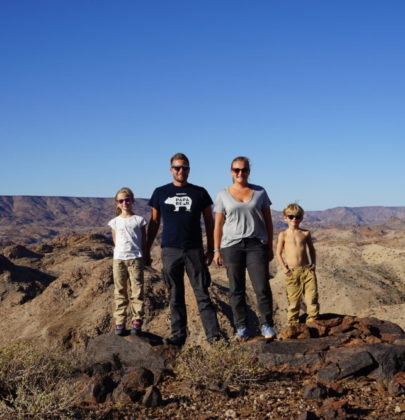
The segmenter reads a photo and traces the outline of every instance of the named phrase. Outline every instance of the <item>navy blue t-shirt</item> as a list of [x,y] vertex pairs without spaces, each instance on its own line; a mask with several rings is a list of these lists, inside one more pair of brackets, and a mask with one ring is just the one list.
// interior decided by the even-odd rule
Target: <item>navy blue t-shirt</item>
[[148,204],[160,212],[163,223],[162,243],[161,247],[171,247],[185,249],[190,249],[202,247],[201,218],[202,211],[213,203],[207,191],[202,187],[191,184],[179,187],[171,183],[166,185],[156,188]]

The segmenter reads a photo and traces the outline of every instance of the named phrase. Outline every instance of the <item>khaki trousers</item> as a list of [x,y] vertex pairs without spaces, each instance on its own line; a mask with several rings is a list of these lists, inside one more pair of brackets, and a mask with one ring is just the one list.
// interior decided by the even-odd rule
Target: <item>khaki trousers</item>
[[132,317],[132,321],[139,319],[142,319],[144,311],[143,290],[143,282],[144,278],[143,269],[143,262],[142,258],[135,258],[137,259],[123,260],[114,259],[113,262],[114,294],[114,317],[116,325],[125,324],[126,321],[127,311],[131,313]]
[[316,319],[319,315],[319,309],[317,283],[317,279],[315,274],[308,266],[304,266],[291,269],[291,274],[285,276],[288,301],[289,307],[288,305],[287,319],[289,324],[296,324],[300,321],[298,320],[301,301],[302,297],[306,305],[307,315],[306,323]]

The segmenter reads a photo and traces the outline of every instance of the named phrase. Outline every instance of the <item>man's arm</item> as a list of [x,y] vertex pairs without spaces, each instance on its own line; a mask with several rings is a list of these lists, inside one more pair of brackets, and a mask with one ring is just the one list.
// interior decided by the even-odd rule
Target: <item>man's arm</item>
[[284,239],[284,232],[280,232],[277,243],[276,256],[278,262],[282,270],[286,275],[290,270],[284,260],[282,254],[283,253],[285,240]]
[[274,257],[273,246],[273,225],[270,207],[265,206],[262,210],[266,227],[268,236],[268,258],[270,262]]
[[204,221],[207,241],[207,250],[205,254],[206,258],[206,261],[207,265],[210,265],[212,261],[213,257],[214,242],[213,239],[213,230],[214,226],[212,212],[212,206],[210,205],[205,208],[204,208],[202,212]]
[[310,233],[309,231],[306,237],[306,241],[308,248],[310,259],[311,265],[311,269],[315,271],[316,265],[316,252],[314,247],[312,238]]
[[150,255],[151,248],[156,237],[160,224],[161,217],[160,212],[156,209],[152,207],[151,210],[151,217],[148,225],[146,239],[145,253],[144,257],[145,265],[151,265],[152,261]]

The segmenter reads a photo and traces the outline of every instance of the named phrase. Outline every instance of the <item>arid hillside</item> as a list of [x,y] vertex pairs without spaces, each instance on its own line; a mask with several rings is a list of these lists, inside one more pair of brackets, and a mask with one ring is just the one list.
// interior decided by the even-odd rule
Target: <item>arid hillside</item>
[[[111,199],[93,199],[106,213],[90,222],[79,199],[68,199],[59,214],[45,199],[40,202],[42,210],[23,210],[28,219],[20,220],[10,215],[1,218],[0,273],[0,341],[4,347],[3,356],[14,357],[16,370],[20,356],[9,352],[19,342],[31,342],[32,348],[45,353],[35,369],[27,370],[32,377],[25,392],[4,359],[0,365],[7,384],[0,396],[0,416],[17,417],[29,408],[36,418],[49,418],[51,404],[53,412],[71,418],[165,418],[169,416],[181,418],[315,418],[402,418],[405,411],[404,341],[400,327],[405,328],[405,221],[390,211],[382,221],[368,213],[373,222],[333,223],[307,217],[302,227],[311,229],[318,257],[317,266],[322,320],[316,335],[309,337],[307,329],[292,336],[285,327],[287,303],[283,277],[273,260],[270,265],[276,327],[281,336],[270,344],[257,337],[241,347],[210,348],[206,342],[192,291],[186,280],[189,336],[183,353],[162,344],[162,338],[169,335],[168,291],[161,277],[160,247],[156,244],[152,252],[153,266],[146,270],[145,281],[146,311],[143,337],[116,337],[113,333],[112,305],[113,291],[112,266],[112,243],[104,223],[114,214]],[[211,266],[211,295],[216,308],[224,337],[233,337],[233,327],[225,269]],[[74,369],[74,377],[69,376],[44,390],[45,398],[36,393],[32,384],[47,384],[50,370],[40,368],[49,362],[47,351],[62,347],[63,358],[80,356]],[[242,353],[253,366],[249,385],[240,385],[240,377],[228,386],[216,380],[230,370]],[[255,297],[249,281],[247,287],[251,331],[259,334]],[[282,226],[280,214],[274,211],[276,230]],[[27,375],[26,359],[21,359],[21,375]],[[176,362],[174,379],[162,373],[171,370]],[[200,381],[207,373],[211,376],[202,389]],[[139,388],[147,373],[153,378]],[[148,211],[143,200],[139,213]],[[259,350],[260,366],[254,361]],[[391,375],[384,373],[389,366],[393,368]],[[37,380],[42,371],[46,382]],[[318,384],[323,377],[326,385]],[[72,214],[80,221],[75,224]],[[53,388],[61,391],[54,395]]]
[[[31,196],[0,196],[0,246],[16,244],[27,245],[47,241],[61,235],[79,234],[108,233],[107,223],[115,214],[113,198],[63,197]],[[376,207],[361,207],[355,208],[341,207],[320,211],[309,211],[306,215],[306,225],[312,228],[324,228],[333,227],[346,229],[367,224],[375,224],[388,222],[387,226],[396,226],[403,228],[405,221],[405,207]],[[145,217],[149,217],[148,199],[136,199],[135,209],[136,213]],[[284,226],[281,212],[273,209],[272,213],[276,230]]]
[[[17,330],[19,337],[39,339],[46,342],[62,342],[69,346],[82,346],[90,338],[109,331],[113,328],[111,316],[113,291],[112,272],[112,243],[107,237],[98,234],[58,237],[48,242],[29,246],[11,245],[0,248],[0,314],[3,320],[2,339],[14,338]],[[392,229],[385,224],[371,227],[365,226],[348,230],[332,228],[313,230],[318,259],[317,271],[318,275],[321,312],[377,317],[394,322],[405,329],[405,229]],[[160,276],[160,250],[157,245],[153,251],[154,260],[153,268],[147,270],[145,288],[147,299],[146,329],[159,336],[166,336],[169,329],[169,316],[167,306],[167,291]],[[225,269],[211,266],[213,300],[217,306],[220,322],[225,335],[232,336],[232,322],[227,295],[227,285]],[[277,329],[283,328],[285,322],[287,305],[283,277],[273,260],[270,266],[273,277],[271,281],[275,304],[274,308]],[[203,335],[192,291],[187,285],[187,299],[190,315],[190,340],[195,343],[203,341]],[[252,309],[251,318],[252,327],[257,328],[253,290],[248,282],[248,299]]]

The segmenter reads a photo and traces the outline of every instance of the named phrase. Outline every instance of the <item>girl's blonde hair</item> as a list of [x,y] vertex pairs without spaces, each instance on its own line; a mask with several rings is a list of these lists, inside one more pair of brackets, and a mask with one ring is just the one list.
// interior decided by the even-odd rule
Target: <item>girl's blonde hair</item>
[[[120,194],[125,194],[129,196],[134,203],[135,199],[133,191],[130,188],[126,187],[122,187],[115,195],[114,200],[115,205],[117,203],[117,199]],[[119,216],[122,212],[122,211],[117,205],[116,207],[116,215]]]

